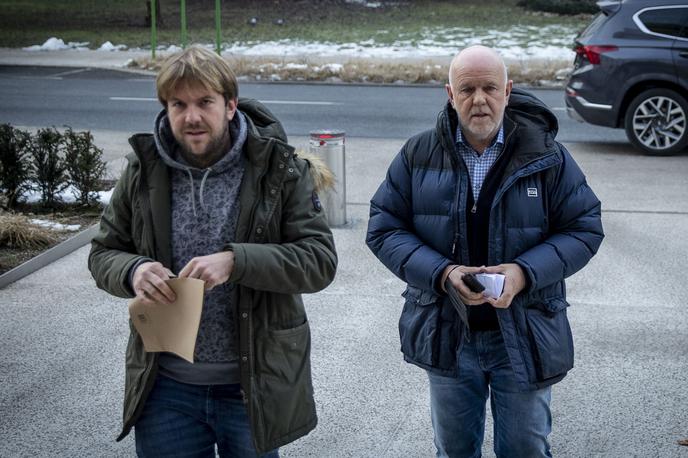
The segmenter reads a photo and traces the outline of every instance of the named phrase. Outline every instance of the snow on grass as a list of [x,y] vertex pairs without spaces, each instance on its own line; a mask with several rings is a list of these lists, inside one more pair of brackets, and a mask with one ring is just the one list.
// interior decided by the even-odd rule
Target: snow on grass
[[37,219],[30,219],[30,222],[35,225],[48,229],[58,231],[65,231],[72,232],[77,231],[81,229],[81,225],[66,225],[59,223],[47,220]]
[[[392,44],[379,42],[374,37],[354,43],[329,43],[286,40],[235,43],[223,48],[223,52],[239,56],[304,56],[378,58],[415,58],[450,57],[464,47],[476,44],[482,44],[499,50],[506,59],[525,60],[532,59],[573,60],[574,52],[570,49],[577,31],[574,27],[554,26],[537,27],[529,26],[515,26],[507,30],[477,29],[461,27],[438,29],[423,29],[419,35],[400,33]],[[380,36],[387,31],[379,31]]]
[[[223,53],[238,56],[256,57],[265,56],[281,56],[286,57],[301,56],[351,58],[417,58],[450,57],[464,47],[476,44],[481,44],[492,47],[500,51],[505,59],[522,60],[573,60],[574,53],[571,48],[578,29],[572,26],[552,25],[541,27],[516,25],[506,30],[497,30],[486,28],[451,27],[447,28],[424,28],[418,33],[399,33],[394,41],[379,40],[390,35],[387,30],[379,30],[374,36],[357,42],[341,43],[300,41],[288,39],[271,41],[254,41],[238,42],[223,45]],[[87,49],[88,43],[66,43],[61,39],[52,37],[42,45],[31,46],[23,49],[30,51],[41,50]],[[115,51],[127,49],[125,45],[114,45],[109,41],[104,43],[98,50]],[[157,49],[169,53],[173,53],[182,50],[178,45],[161,46]]]
[[98,49],[98,51],[117,51],[126,50],[128,46],[124,45],[114,45],[109,41],[107,41],[101,45]]
[[29,51],[55,51],[71,49],[80,50],[87,50],[88,48],[89,42],[70,42],[66,44],[62,39],[52,37],[45,41],[42,45],[35,45],[23,48],[24,50]]
[[[57,196],[57,200],[64,203],[75,203],[76,199],[75,195],[77,194],[75,187],[69,186],[62,193]],[[30,203],[37,203],[41,201],[41,193],[35,190],[31,190],[24,193],[21,199],[23,202]],[[101,203],[103,206],[109,203],[114,187],[113,189],[106,191],[101,191],[97,193],[97,201]]]
[[[66,43],[61,38],[51,37],[42,44],[40,45],[35,45],[21,48],[26,51],[56,51],[71,50],[84,51],[89,49],[89,42],[70,42]],[[127,49],[127,45],[114,45],[111,41],[106,41],[96,50],[101,51],[122,51]]]

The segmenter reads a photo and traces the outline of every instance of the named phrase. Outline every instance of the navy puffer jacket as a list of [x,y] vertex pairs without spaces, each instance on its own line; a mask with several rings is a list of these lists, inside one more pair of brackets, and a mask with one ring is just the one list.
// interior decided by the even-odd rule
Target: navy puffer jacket
[[[505,140],[509,161],[492,203],[488,247],[488,265],[516,262],[524,269],[528,284],[507,309],[497,309],[497,315],[511,364],[523,390],[531,390],[550,385],[562,379],[573,366],[573,341],[566,313],[567,304],[564,279],[581,269],[597,251],[604,236],[601,221],[601,205],[569,152],[554,139],[558,128],[556,118],[540,100],[523,90],[513,89],[504,118]],[[457,356],[465,330],[439,285],[443,269],[453,263],[468,265],[466,198],[470,188],[468,171],[455,149],[454,136],[458,122],[456,112],[448,103],[438,117],[436,128],[417,135],[408,140],[391,164],[386,178],[372,198],[367,238],[367,245],[386,266],[408,285],[404,293],[405,303],[399,324],[402,351],[407,361],[441,375],[457,376]]]

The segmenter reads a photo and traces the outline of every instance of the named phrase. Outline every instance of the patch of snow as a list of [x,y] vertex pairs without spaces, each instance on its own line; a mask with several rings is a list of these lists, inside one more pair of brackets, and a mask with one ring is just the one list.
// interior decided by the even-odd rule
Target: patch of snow
[[383,2],[370,2],[367,0],[345,0],[345,3],[353,3],[362,5],[371,8],[378,8],[383,6]]
[[[69,186],[61,193],[57,197],[58,200],[64,203],[72,203],[76,202],[76,197],[77,191],[73,186]],[[22,201],[28,203],[37,203],[41,201],[41,193],[36,190],[31,190],[24,193],[22,197]],[[106,191],[99,191],[97,200],[103,205],[108,205],[113,189]]]
[[66,44],[63,40],[55,37],[52,37],[45,41],[42,45],[35,45],[23,48],[23,50],[30,51],[56,51],[70,49],[74,49],[81,50],[86,49],[90,42],[70,42]]
[[109,204],[114,188],[111,189],[106,191],[102,191],[98,192],[98,201],[104,206],[108,204]]
[[32,219],[29,221],[33,224],[49,229],[59,231],[77,231],[81,229],[81,225],[63,225],[63,224],[47,220],[37,219]]
[[180,47],[175,45],[171,45],[165,49],[163,45],[157,48],[168,53],[175,53],[179,52],[183,50],[184,49]]
[[118,45],[114,45],[109,41],[107,41],[101,45],[98,49],[98,51],[117,51],[126,50],[127,46],[122,44]]
[[290,63],[286,63],[283,67],[284,69],[301,70],[305,70],[309,68],[310,67],[306,64]]
[[339,73],[343,70],[343,65],[338,63],[330,63],[324,65],[315,71],[328,71],[332,73]]

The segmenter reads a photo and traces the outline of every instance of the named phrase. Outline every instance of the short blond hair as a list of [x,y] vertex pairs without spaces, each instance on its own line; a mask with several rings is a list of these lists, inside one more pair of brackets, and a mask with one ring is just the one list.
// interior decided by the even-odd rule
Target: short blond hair
[[163,106],[167,108],[167,103],[177,88],[183,85],[200,85],[223,95],[225,102],[238,98],[238,85],[236,77],[226,60],[212,51],[198,45],[193,45],[167,58],[163,63],[156,79],[157,96]]

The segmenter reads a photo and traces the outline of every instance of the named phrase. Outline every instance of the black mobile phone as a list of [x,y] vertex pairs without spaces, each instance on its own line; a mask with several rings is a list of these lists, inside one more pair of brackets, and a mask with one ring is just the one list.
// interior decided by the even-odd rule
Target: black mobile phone
[[485,286],[481,284],[475,276],[475,274],[467,273],[462,276],[462,280],[468,287],[472,292],[479,293],[485,290]]

